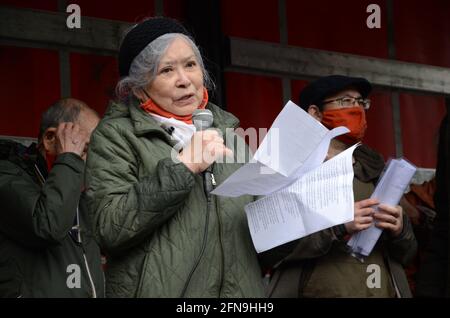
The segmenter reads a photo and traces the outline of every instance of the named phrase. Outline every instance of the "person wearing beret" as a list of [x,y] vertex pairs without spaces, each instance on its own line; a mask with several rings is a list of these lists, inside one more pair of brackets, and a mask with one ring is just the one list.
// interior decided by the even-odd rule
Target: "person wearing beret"
[[[223,163],[219,158],[234,158],[245,155],[249,158],[249,149],[243,142],[227,147],[237,136],[226,128],[238,127],[238,119],[210,102],[207,89],[212,89],[213,85],[204,66],[199,50],[188,31],[177,21],[167,18],[149,18],[133,27],[126,35],[120,47],[119,64],[120,79],[117,85],[118,101],[112,102],[92,138],[87,165],[88,200],[98,242],[107,255],[106,276],[106,297],[263,297],[264,293],[260,266],[250,236],[244,206],[255,199],[250,195],[237,198],[225,198],[212,195],[210,191],[242,165],[237,163]],[[213,116],[212,129],[198,131],[193,122],[193,114],[197,109],[210,111]]]
[[[384,167],[384,161],[382,156],[365,145],[361,145],[354,150],[353,158],[354,178],[353,185],[355,202],[353,221],[326,229],[260,254],[264,268],[269,268],[272,273],[267,292],[270,297],[380,297],[384,298],[399,297],[412,297],[403,267],[413,259],[417,248],[417,243],[410,222],[400,206],[391,206],[380,204],[377,200],[369,198]],[[371,90],[371,85],[366,79],[337,75],[333,75],[320,78],[305,87],[300,94],[299,106],[329,129],[345,125],[351,132],[331,140],[326,161],[351,146],[361,141],[367,128],[365,113],[369,108],[371,101],[367,98]],[[384,230],[382,235],[371,254],[362,262],[348,252],[347,242],[351,235],[368,228],[373,224]],[[375,214],[375,205],[378,210]]]

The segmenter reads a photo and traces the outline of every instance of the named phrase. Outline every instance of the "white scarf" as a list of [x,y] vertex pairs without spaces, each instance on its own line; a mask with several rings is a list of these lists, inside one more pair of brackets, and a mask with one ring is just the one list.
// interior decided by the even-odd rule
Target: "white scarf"
[[186,124],[185,122],[178,120],[174,118],[168,118],[151,113],[149,113],[154,119],[160,123],[163,128],[167,131],[170,127],[174,127],[171,135],[172,140],[178,141],[176,147],[180,149],[184,148],[190,141],[193,135],[196,131],[195,125],[191,124]]

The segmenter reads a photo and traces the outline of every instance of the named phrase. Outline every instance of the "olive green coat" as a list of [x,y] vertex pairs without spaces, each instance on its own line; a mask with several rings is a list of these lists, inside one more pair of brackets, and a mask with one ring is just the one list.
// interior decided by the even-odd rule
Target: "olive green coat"
[[[96,233],[101,246],[108,254],[106,277],[108,297],[263,297],[261,274],[256,255],[249,233],[244,207],[254,197],[225,198],[212,195],[208,198],[205,194],[202,175],[193,174],[184,164],[175,162],[170,158],[175,143],[153,118],[138,107],[137,101],[133,99],[130,106],[117,103],[112,104],[91,139],[87,167],[87,176],[90,210],[94,219]],[[238,120],[233,116],[210,103],[206,106],[214,113],[214,126],[224,132],[225,128],[238,126]],[[217,164],[213,165],[213,174],[218,185],[238,168],[240,164]],[[241,142],[233,148],[235,156],[248,153],[245,143]],[[237,136],[227,133],[224,138],[228,144]]]

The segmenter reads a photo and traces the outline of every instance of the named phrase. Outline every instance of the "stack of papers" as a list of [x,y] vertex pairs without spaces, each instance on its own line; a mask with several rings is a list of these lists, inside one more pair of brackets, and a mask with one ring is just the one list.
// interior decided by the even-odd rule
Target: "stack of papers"
[[279,114],[250,162],[240,168],[215,189],[212,193],[216,195],[235,197],[247,194],[254,195],[267,195],[286,187],[294,182],[302,175],[320,166],[326,157],[331,139],[350,131],[345,127],[339,127],[329,130],[293,102],[289,101]]
[[354,216],[353,176],[352,155],[357,144],[324,163],[314,170],[309,172],[302,176],[293,184],[277,192],[249,204],[245,208],[248,218],[250,231],[255,247],[258,253],[262,252],[280,245],[336,225],[352,221]]
[[[371,197],[378,199],[380,203],[389,205],[396,206],[399,202],[417,169],[416,167],[404,159],[391,159],[388,163],[383,174],[374,191]],[[371,227],[352,236],[348,243],[349,246],[353,255],[362,261],[366,257],[371,253],[383,230],[373,225]]]
[[239,169],[215,189],[212,194],[235,197],[246,194],[257,195],[266,195],[266,197],[245,206],[252,240],[258,253],[332,226],[353,220],[354,211],[352,155],[357,144],[324,163],[331,139],[350,131],[345,127],[337,127],[330,131],[319,122],[295,104],[289,101],[275,120],[271,128],[250,162]]

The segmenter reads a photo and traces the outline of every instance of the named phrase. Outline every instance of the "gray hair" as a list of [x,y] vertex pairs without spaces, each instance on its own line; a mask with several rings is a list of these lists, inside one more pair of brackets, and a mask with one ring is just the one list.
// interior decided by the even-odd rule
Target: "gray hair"
[[99,115],[85,103],[79,100],[72,98],[64,98],[57,101],[53,104],[42,114],[38,138],[39,142],[41,140],[45,132],[49,128],[56,128],[60,123],[65,122],[70,122],[77,123],[81,111],[90,111],[97,116]]
[[129,75],[120,79],[116,86],[116,93],[119,99],[125,99],[136,89],[142,89],[148,86],[153,81],[157,74],[159,64],[162,57],[171,43],[178,38],[184,39],[191,47],[194,53],[194,55],[201,68],[203,75],[204,86],[208,89],[214,89],[215,86],[209,74],[206,70],[199,50],[195,43],[186,35],[179,33],[168,33],[159,37],[147,45],[135,58],[130,66]]

